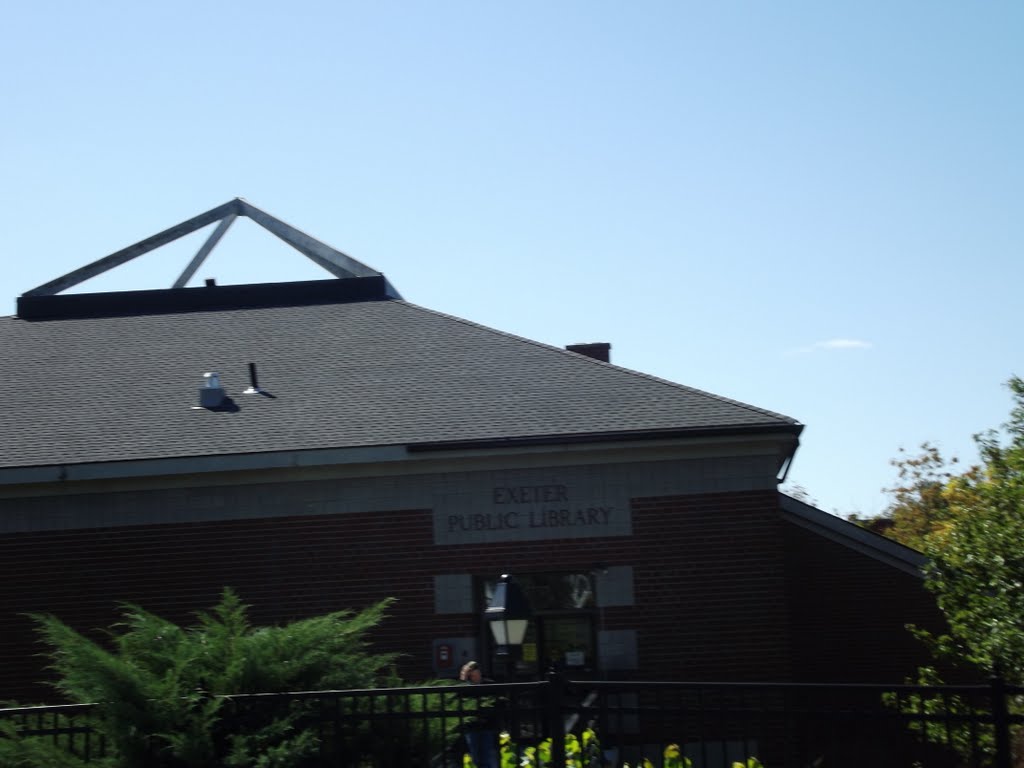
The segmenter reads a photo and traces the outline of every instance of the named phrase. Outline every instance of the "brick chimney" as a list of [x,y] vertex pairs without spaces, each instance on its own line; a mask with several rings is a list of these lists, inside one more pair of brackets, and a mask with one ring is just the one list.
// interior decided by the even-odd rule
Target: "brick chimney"
[[611,343],[599,342],[601,343],[588,343],[572,344],[565,346],[566,350],[579,354],[604,362],[610,362],[610,353]]

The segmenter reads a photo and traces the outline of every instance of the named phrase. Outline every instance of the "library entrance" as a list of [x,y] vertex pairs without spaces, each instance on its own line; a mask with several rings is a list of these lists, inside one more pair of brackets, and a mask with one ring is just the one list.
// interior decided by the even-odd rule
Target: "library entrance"
[[[540,574],[514,574],[513,578],[525,595],[530,605],[531,615],[525,639],[521,649],[514,649],[509,656],[500,656],[489,632],[485,635],[492,676],[496,679],[536,680],[542,677],[552,668],[574,675],[596,673],[597,665],[595,579],[591,573],[544,573]],[[482,606],[489,606],[497,579],[487,579],[482,582]]]

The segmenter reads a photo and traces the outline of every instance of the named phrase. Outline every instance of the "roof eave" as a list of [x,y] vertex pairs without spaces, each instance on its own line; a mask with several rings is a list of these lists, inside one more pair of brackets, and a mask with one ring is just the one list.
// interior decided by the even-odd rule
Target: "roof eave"
[[498,441],[453,441],[446,443],[367,446],[172,457],[64,464],[0,467],[0,486],[41,485],[177,475],[208,474],[306,468],[333,465],[419,463],[428,459],[448,459],[456,455],[462,460],[469,455],[484,456],[556,451],[563,457],[568,455],[559,446],[571,447],[570,453],[581,456],[631,440],[636,441],[638,450],[647,450],[653,444],[682,445],[681,437],[691,438],[686,443],[750,437],[793,437],[782,446],[786,455],[790,457],[797,444],[793,430],[769,432],[763,429],[755,431],[690,431],[684,434],[648,431],[628,434],[616,433],[619,439],[611,439],[612,435],[583,435]]
[[426,442],[410,444],[407,450],[414,452],[500,448],[519,446],[635,441],[642,440],[681,438],[699,438],[744,435],[788,435],[798,439],[804,425],[797,423],[771,424],[669,429],[612,431],[596,433],[558,434]]
[[779,493],[780,509],[785,520],[821,536],[919,578],[923,578],[928,559],[920,552],[874,532],[784,494]]

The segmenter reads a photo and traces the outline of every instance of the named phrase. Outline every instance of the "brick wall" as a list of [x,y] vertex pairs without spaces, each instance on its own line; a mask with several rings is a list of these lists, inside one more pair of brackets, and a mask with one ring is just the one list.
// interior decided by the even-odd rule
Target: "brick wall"
[[191,611],[213,605],[222,586],[232,585],[252,608],[255,623],[270,623],[365,605],[389,595],[398,599],[373,641],[380,650],[402,652],[399,673],[412,680],[431,676],[431,641],[438,637],[477,637],[480,629],[475,613],[435,615],[434,575],[463,574],[491,577],[503,572],[589,571],[596,563],[633,567],[635,605],[604,608],[600,615],[601,630],[636,630],[640,665],[636,676],[695,680],[888,679],[918,650],[902,629],[904,621],[935,617],[922,604],[920,581],[781,520],[773,490],[648,498],[632,501],[632,536],[436,546],[431,510],[357,512],[7,534],[0,538],[0,699],[54,700],[52,692],[35,684],[42,664],[24,612],[48,611],[86,632],[116,619],[115,601],[131,601],[174,621],[189,621]]
[[929,659],[921,644],[904,628],[907,623],[915,623],[933,630],[941,629],[943,621],[931,595],[925,589],[921,579],[797,526],[786,524],[785,529],[787,580],[794,653],[801,663],[794,667],[794,679],[811,681],[830,680],[837,682],[899,682]]
[[399,671],[414,679],[430,676],[430,639],[441,636],[474,636],[478,630],[476,615],[434,615],[433,575],[457,572],[490,577],[501,572],[587,571],[596,563],[634,566],[637,606],[605,609],[603,629],[638,629],[642,665],[652,673],[713,677],[777,676],[784,671],[777,548],[773,532],[774,495],[761,492],[652,499],[634,503],[635,536],[480,545],[433,546],[431,512],[424,510],[283,517],[10,534],[0,538],[0,602],[5,609],[0,620],[0,697],[53,698],[46,690],[29,685],[39,674],[31,655],[41,649],[33,643],[25,612],[49,611],[83,631],[105,626],[116,618],[115,601],[135,602],[174,621],[189,621],[191,611],[212,605],[223,585],[232,585],[253,608],[255,622],[272,622],[364,605],[388,595],[398,599],[375,639],[381,649],[405,652]]
[[780,680],[789,676],[789,654],[780,523],[775,492],[715,494],[643,500],[634,504],[634,537],[621,556],[634,563],[637,605],[635,622],[640,632],[640,656],[644,675],[695,680]]
[[222,586],[231,585],[252,608],[256,623],[280,621],[346,608],[361,608],[384,596],[400,597],[374,640],[381,650],[408,650],[408,637],[435,635],[439,630],[433,611],[432,577],[438,563],[431,550],[432,525],[429,511],[408,511],[146,526],[19,534],[0,537],[0,606],[0,699],[14,697],[53,700],[53,694],[30,683],[39,677],[39,662],[31,655],[42,649],[33,643],[24,611],[52,612],[81,631],[108,625],[116,616],[114,601],[130,601],[174,621],[189,621],[191,611],[213,605]]

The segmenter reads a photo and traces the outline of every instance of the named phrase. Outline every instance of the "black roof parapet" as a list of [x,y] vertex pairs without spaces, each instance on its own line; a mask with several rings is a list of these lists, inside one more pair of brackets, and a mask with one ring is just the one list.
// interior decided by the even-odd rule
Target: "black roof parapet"
[[40,320],[141,315],[256,308],[263,307],[304,306],[323,304],[386,300],[394,298],[384,275],[376,276],[266,284],[210,285],[203,287],[78,294],[22,296],[17,299],[17,317],[26,320]]

